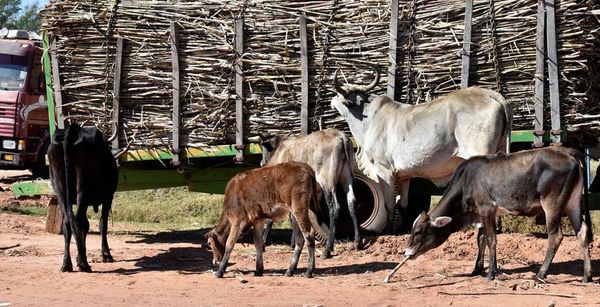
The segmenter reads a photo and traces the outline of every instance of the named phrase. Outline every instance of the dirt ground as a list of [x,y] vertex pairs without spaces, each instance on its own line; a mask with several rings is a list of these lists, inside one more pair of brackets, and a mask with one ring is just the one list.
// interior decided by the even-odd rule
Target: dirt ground
[[[190,231],[132,232],[119,225],[109,225],[109,243],[115,263],[102,263],[97,221],[92,221],[92,233],[87,237],[88,257],[94,273],[61,273],[63,236],[45,232],[45,218],[0,212],[0,306],[55,305],[109,305],[282,306],[508,306],[600,306],[600,274],[594,273],[594,283],[581,284],[582,268],[581,251],[574,237],[566,236],[548,272],[547,284],[538,284],[532,279],[543,259],[546,247],[545,235],[499,234],[498,253],[500,273],[494,282],[481,277],[471,277],[476,251],[473,230],[452,235],[444,245],[404,265],[389,284],[382,284],[383,279],[399,260],[408,236],[382,236],[371,240],[363,251],[352,251],[350,242],[337,244],[334,258],[325,260],[317,259],[315,277],[310,280],[301,276],[306,266],[306,254],[301,257],[298,275],[290,278],[282,276],[291,258],[292,249],[285,244],[289,239],[289,231],[275,231],[275,244],[268,246],[265,255],[265,277],[254,277],[254,248],[252,244],[238,243],[224,278],[219,280],[212,275],[211,256],[202,237],[206,229]],[[592,269],[600,273],[600,239],[592,243]],[[0,201],[12,201],[10,191],[0,192]],[[71,251],[74,260],[76,248],[73,241]]]

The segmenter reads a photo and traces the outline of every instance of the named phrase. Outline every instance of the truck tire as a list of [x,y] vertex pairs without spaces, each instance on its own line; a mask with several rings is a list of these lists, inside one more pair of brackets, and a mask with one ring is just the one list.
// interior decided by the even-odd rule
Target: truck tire
[[42,146],[38,155],[38,159],[35,161],[30,170],[32,173],[33,178],[37,178],[48,179],[49,177],[49,169],[47,164],[46,163],[46,154],[49,146],[49,142],[45,142]]
[[370,179],[359,171],[356,171],[355,174],[353,187],[355,196],[357,200],[357,207],[359,208],[357,214],[361,229],[376,233],[381,233],[387,225],[387,214],[385,206],[385,202],[383,193],[378,183]]

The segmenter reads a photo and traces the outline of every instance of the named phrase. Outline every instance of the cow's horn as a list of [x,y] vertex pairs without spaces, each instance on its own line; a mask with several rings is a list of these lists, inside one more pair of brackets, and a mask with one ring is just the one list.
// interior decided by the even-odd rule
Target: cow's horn
[[334,73],[333,78],[333,82],[335,87],[335,91],[340,94],[345,95],[346,93],[346,92],[339,84],[337,79],[337,75],[339,70],[338,68]]
[[109,137],[107,141],[110,142],[112,142],[117,137],[118,129],[115,129],[115,130],[111,136]]
[[380,77],[379,71],[376,66],[373,66],[373,69],[375,73],[375,77],[371,83],[369,85],[365,86],[362,88],[363,92],[367,92],[372,90],[378,84]]

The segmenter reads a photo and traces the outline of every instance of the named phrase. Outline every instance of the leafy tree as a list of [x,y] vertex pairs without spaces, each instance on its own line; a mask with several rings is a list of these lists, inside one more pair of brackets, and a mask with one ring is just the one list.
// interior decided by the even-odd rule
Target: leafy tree
[[15,29],[21,29],[30,31],[35,32],[39,32],[42,22],[42,20],[39,14],[40,9],[39,4],[36,3],[29,5],[24,8],[19,16],[15,21],[14,26]]
[[21,0],[0,0],[0,28],[5,27],[11,29],[21,29],[35,32],[39,32],[42,21],[40,15],[38,14],[41,8],[36,2],[21,9]]
[[7,27],[11,25],[15,17],[18,13],[20,9],[20,5],[21,1],[19,0],[0,0],[0,27]]

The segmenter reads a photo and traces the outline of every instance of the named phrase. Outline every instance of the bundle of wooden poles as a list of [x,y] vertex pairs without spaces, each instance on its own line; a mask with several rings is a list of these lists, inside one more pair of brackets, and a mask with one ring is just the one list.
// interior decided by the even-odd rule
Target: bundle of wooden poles
[[[243,65],[244,113],[245,138],[255,137],[260,133],[301,133],[301,57],[299,17],[306,16],[308,32],[309,86],[309,130],[333,127],[347,129],[345,123],[329,105],[333,95],[332,74],[340,68],[340,80],[352,83],[369,83],[373,77],[373,66],[378,67],[382,77],[375,93],[384,94],[387,84],[391,1],[379,0],[280,1],[276,0],[122,1],[82,1],[52,0],[43,11],[44,27],[56,40],[56,51],[61,81],[64,119],[68,121],[92,121],[109,135],[112,129],[113,85],[117,39],[122,38],[124,43],[119,100],[119,136],[121,147],[129,143],[133,148],[170,147],[173,141],[173,81],[171,47],[171,24],[178,26],[182,145],[194,147],[235,143],[236,102],[235,67],[240,60]],[[514,129],[533,129],[533,90],[535,67],[535,37],[537,0],[474,0],[471,83],[498,90],[515,106]],[[465,1],[399,1],[399,17],[396,100],[406,103],[423,103],[459,88]],[[600,50],[600,28],[593,1],[559,0],[557,10],[562,122],[572,129],[599,130],[600,106],[600,81],[592,74],[600,72],[599,58],[592,56]],[[236,19],[244,19],[243,53],[236,52]]]

